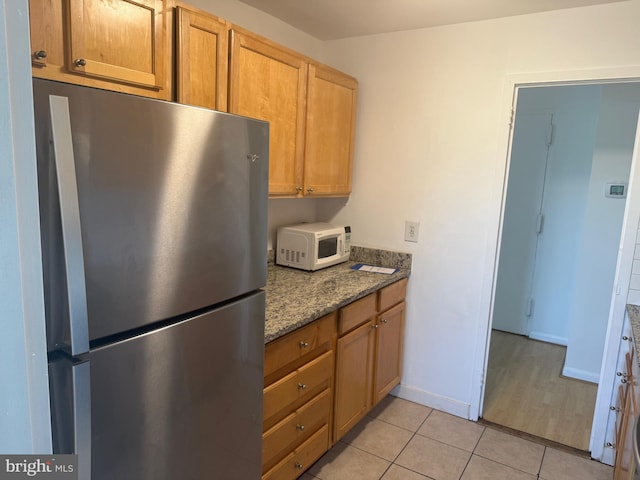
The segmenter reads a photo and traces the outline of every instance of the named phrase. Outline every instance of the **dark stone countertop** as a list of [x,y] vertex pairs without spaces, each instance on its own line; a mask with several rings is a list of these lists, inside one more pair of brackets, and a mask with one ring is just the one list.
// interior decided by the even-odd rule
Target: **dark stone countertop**
[[411,260],[410,254],[407,261],[384,266],[398,266],[398,271],[391,275],[353,270],[351,267],[363,260],[350,261],[331,267],[313,272],[308,272],[270,264],[267,271],[266,304],[265,343],[272,341],[381,288],[409,276]]
[[636,360],[640,359],[640,353],[639,349],[640,345],[640,306],[628,304],[626,306],[627,314],[629,318],[632,329],[635,344]]

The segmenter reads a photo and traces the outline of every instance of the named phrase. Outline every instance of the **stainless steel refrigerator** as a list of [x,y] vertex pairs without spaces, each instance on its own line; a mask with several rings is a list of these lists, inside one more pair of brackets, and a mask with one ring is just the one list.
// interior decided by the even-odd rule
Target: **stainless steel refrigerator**
[[265,296],[261,289],[266,283],[266,212],[268,165],[268,123],[204,109],[101,90],[35,79],[34,92],[36,135],[54,453],[78,453],[80,478],[98,480],[181,480],[194,479],[249,480],[260,479]]

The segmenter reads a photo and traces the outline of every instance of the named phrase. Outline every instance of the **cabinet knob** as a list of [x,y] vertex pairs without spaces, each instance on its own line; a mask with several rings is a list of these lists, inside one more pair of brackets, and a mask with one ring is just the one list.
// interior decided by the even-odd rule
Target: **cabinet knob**
[[620,377],[625,377],[626,379],[627,375],[627,374],[620,371],[618,371],[617,370],[616,375]]
[[381,323],[385,323],[384,324],[388,323],[388,320],[384,318],[382,318],[381,321]]
[[304,468],[304,466],[298,462],[295,462],[295,468],[299,470],[303,470]]
[[300,431],[304,431],[305,430],[305,426],[300,424],[297,424],[296,427],[296,429]]
[[78,67],[82,67],[86,66],[86,60],[81,58],[74,60],[74,65]]
[[378,324],[373,324],[375,325],[371,325],[372,330],[373,329],[375,329],[379,328],[379,325]]
[[622,340],[629,341],[632,339],[628,336],[624,335],[623,337],[622,335]]
[[299,342],[299,346],[302,348],[307,348],[309,345],[309,343],[303,340],[302,340]]
[[620,409],[613,405],[612,405],[609,407],[611,411],[614,411],[619,412],[620,410]]
[[307,385],[302,383],[298,383],[298,386],[297,386],[299,390],[303,390],[307,388]]
[[615,449],[616,447],[615,443],[610,442],[606,442],[605,446],[609,448],[613,448]]
[[313,193],[314,189],[313,191],[313,187],[312,189],[311,187],[307,189],[308,194],[309,193]]
[[296,186],[298,187],[295,187],[296,192],[298,192],[298,193],[302,191],[303,189],[304,188],[300,186]]
[[47,57],[47,52],[44,50],[37,50],[33,55],[34,58],[39,60],[44,59]]

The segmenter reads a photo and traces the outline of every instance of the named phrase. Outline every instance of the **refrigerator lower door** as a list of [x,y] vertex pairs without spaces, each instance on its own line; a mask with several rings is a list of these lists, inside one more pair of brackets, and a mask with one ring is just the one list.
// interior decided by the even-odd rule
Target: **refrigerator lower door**
[[152,332],[91,351],[91,460],[92,480],[201,480],[205,478],[231,480],[258,480],[261,476],[261,447],[264,337],[264,292],[259,292],[215,310]]

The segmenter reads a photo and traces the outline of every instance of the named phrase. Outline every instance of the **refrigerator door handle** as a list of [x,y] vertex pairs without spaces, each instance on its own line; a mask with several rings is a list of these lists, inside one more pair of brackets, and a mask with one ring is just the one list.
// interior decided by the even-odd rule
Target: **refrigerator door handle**
[[59,195],[62,229],[63,245],[69,308],[70,336],[71,355],[75,356],[89,352],[87,304],[84,262],[75,163],[71,131],[68,98],[50,95],[49,99],[54,153]]
[[73,417],[74,439],[74,451],[78,456],[78,476],[79,480],[90,480],[91,476],[91,406],[90,383],[90,366],[89,360],[72,366],[73,398]]

